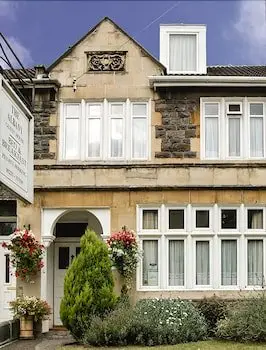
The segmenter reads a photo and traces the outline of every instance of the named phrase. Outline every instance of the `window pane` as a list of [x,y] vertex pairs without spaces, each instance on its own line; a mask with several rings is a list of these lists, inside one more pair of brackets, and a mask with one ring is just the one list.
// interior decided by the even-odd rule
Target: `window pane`
[[263,210],[261,209],[249,209],[248,212],[248,229],[263,229]]
[[237,283],[237,241],[235,240],[222,240],[221,245],[221,284],[224,285],[236,285]]
[[264,155],[264,141],[263,122],[263,118],[257,117],[254,117],[250,118],[250,156],[253,157],[263,157]]
[[209,210],[196,210],[196,228],[209,228]]
[[207,117],[209,118],[205,118],[205,156],[208,158],[218,158],[219,154],[219,135],[218,118],[211,118]]
[[133,115],[136,116],[146,116],[147,114],[147,105],[142,103],[143,104],[138,103],[134,103],[133,106]]
[[150,286],[157,286],[158,284],[158,241],[156,240],[144,240],[143,243],[143,285]]
[[248,285],[262,285],[263,283],[263,241],[261,240],[248,240]]
[[229,156],[236,157],[240,156],[240,118],[229,118],[228,122],[229,134]]
[[223,209],[225,210],[221,210],[221,228],[224,229],[236,229],[237,227],[237,210],[231,209]]
[[14,200],[0,200],[0,217],[3,216],[16,216],[16,201]]
[[101,120],[99,119],[88,119],[88,157],[98,157],[100,156],[101,138]]
[[143,229],[158,229],[158,210],[143,210]]
[[218,103],[206,103],[204,104],[205,108],[205,115],[209,115],[207,116],[213,115],[217,116],[218,114],[219,109],[218,107]]
[[132,122],[133,123],[132,140],[132,157],[135,158],[146,158],[147,156],[147,123],[146,118],[134,118]]
[[78,118],[80,114],[80,105],[78,104],[66,104],[65,107],[65,116],[68,117],[73,117],[71,118],[75,117]]
[[59,257],[58,268],[61,269],[67,269],[69,265],[69,247],[59,247]]
[[100,116],[101,114],[101,104],[94,105],[93,103],[93,105],[89,105],[88,108],[89,112],[89,116]]
[[169,66],[171,71],[197,71],[197,50],[196,48],[197,44],[196,39],[196,35],[192,34],[170,34],[169,39]]
[[169,229],[184,229],[184,211],[183,209],[180,209],[176,210],[169,210]]
[[238,102],[237,104],[230,103],[228,106],[229,113],[230,112],[240,112],[241,110],[241,106]]
[[0,222],[0,236],[7,236],[13,233],[15,230],[17,226],[17,223],[15,222]]
[[169,285],[172,286],[183,286],[184,284],[184,241],[174,240],[170,240],[169,243]]
[[250,106],[250,115],[259,115],[259,116],[263,115],[263,104],[261,103],[251,103]]
[[9,254],[5,254],[5,283],[10,283],[10,256]]
[[123,120],[121,119],[111,119],[111,157],[122,157],[123,155]]
[[123,109],[124,105],[122,104],[111,104],[111,114],[114,115],[123,115]]
[[209,285],[210,283],[210,272],[209,251],[209,242],[207,241],[197,241],[196,244],[196,284],[199,285]]
[[77,158],[79,155],[80,135],[79,137],[79,119],[65,119],[65,157],[66,159],[70,159]]

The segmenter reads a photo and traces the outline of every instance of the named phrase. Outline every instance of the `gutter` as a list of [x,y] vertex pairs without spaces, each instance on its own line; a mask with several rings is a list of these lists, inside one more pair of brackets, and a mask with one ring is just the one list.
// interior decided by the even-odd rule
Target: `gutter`
[[192,75],[184,76],[181,75],[177,76],[148,76],[150,85],[155,91],[157,87],[167,87],[204,86],[224,86],[247,87],[251,86],[260,87],[266,87],[266,77],[248,76],[215,76],[197,75],[199,76]]

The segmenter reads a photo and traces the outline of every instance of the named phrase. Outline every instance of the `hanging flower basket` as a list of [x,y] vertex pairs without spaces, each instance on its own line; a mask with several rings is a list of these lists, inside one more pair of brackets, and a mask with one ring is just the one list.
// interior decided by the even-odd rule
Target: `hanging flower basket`
[[122,285],[121,292],[122,295],[128,294],[128,290],[131,288],[132,278],[134,274],[139,260],[141,256],[141,254],[136,234],[133,230],[129,230],[125,225],[121,231],[112,233],[110,237],[107,241],[110,257],[114,266],[115,266],[120,274],[124,280],[124,284]]
[[8,249],[11,253],[11,262],[15,270],[15,276],[20,278],[28,282],[32,281],[32,278],[40,271],[43,266],[42,256],[43,254],[44,246],[42,245],[36,240],[34,235],[31,230],[27,229],[19,230],[21,229],[17,229],[12,235],[9,243],[2,242],[2,247]]

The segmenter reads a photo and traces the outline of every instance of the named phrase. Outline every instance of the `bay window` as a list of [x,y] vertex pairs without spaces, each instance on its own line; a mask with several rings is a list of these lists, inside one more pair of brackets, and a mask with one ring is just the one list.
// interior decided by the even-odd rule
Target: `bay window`
[[60,156],[61,160],[112,160],[116,161],[123,160],[147,160],[149,152],[148,146],[149,134],[148,124],[149,107],[147,102],[119,101],[114,102],[105,100],[100,102],[87,102],[83,100],[79,103],[66,103],[62,104],[61,112],[60,145]]
[[266,243],[265,208],[257,206],[249,207],[242,204],[233,207],[214,204],[214,205],[206,207],[189,204],[181,205],[171,203],[171,205],[163,204],[137,205],[137,231],[142,251],[142,255],[137,274],[137,289],[142,290],[151,289],[172,291],[177,290],[250,290],[263,288],[265,284],[266,258]]
[[201,157],[204,159],[265,159],[265,142],[264,137],[265,131],[265,109],[266,99],[261,98],[259,99],[244,97],[236,99],[227,97],[225,98],[201,98]]

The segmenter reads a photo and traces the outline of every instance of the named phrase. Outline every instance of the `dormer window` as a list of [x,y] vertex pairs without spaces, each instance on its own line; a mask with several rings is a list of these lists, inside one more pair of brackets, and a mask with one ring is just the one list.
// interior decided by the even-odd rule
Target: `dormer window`
[[183,25],[160,25],[160,60],[167,68],[168,74],[206,74],[206,27],[202,25],[191,26]]

